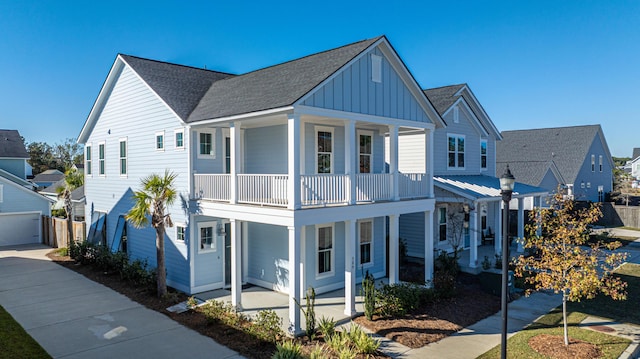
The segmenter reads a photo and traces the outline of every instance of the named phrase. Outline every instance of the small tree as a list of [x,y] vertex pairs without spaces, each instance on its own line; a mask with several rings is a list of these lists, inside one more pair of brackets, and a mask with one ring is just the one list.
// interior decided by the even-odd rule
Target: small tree
[[447,214],[447,242],[452,248],[454,257],[456,261],[459,259],[459,254],[464,245],[465,229],[468,228],[468,216],[465,210],[465,205],[461,204],[455,204],[449,206]]
[[599,243],[586,246],[589,232],[588,226],[600,218],[601,214],[598,204],[592,204],[587,208],[577,210],[574,206],[574,201],[566,198],[559,189],[549,201],[550,208],[536,208],[531,213],[532,223],[526,227],[529,237],[525,239],[524,247],[537,250],[537,256],[520,256],[516,261],[515,275],[521,277],[528,274],[526,281],[534,286],[534,290],[551,290],[562,295],[564,334],[564,344],[568,346],[567,301],[579,301],[584,298],[590,299],[600,292],[616,300],[626,300],[626,283],[611,274],[625,259],[626,253],[605,252],[604,249],[612,251],[620,246],[619,241],[608,244]]
[[75,241],[73,231],[73,209],[71,197],[71,193],[76,189],[84,184],[84,175],[74,168],[71,168],[65,172],[65,177],[64,186],[57,189],[58,197],[64,199],[64,207],[67,219],[68,239],[68,247],[74,246]]
[[162,297],[167,293],[164,245],[165,226],[172,227],[173,223],[166,207],[174,203],[177,196],[177,192],[174,187],[173,183],[177,175],[166,170],[164,176],[153,174],[141,180],[142,188],[140,191],[136,191],[133,196],[135,201],[134,205],[128,213],[126,217],[136,228],[141,228],[146,226],[150,223],[148,217],[151,216],[151,224],[154,228],[156,233],[157,275],[157,289],[158,297]]

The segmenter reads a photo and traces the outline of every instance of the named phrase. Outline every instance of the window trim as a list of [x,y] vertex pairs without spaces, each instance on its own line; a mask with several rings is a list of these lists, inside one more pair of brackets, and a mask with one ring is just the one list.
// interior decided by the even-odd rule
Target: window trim
[[[446,161],[447,165],[447,169],[454,170],[466,170],[466,136],[464,135],[452,133],[447,133],[446,149],[448,150],[446,152],[447,156]],[[455,166],[449,166],[449,156],[451,152],[449,149],[449,139],[454,137],[455,141],[455,148],[453,153],[455,154]],[[458,166],[459,160],[459,156],[460,152],[458,150],[458,140],[463,139],[464,149],[462,153],[464,160],[464,166]]]
[[[177,223],[179,224],[175,224],[176,229],[175,236],[176,242],[183,243],[187,242],[186,241],[187,227],[187,225],[182,223]],[[179,229],[181,228],[183,229],[183,233],[182,234],[183,238],[181,240],[179,237]]]
[[[197,130],[197,147],[196,151],[198,159],[216,159],[216,128],[209,128],[207,129]],[[201,151],[201,134],[211,134],[211,150],[209,154],[203,154],[199,151]]]
[[[124,137],[119,139],[118,153],[119,161],[118,160],[119,165],[118,167],[119,169],[119,173],[120,177],[125,177],[125,179],[128,175],[128,144],[127,137]],[[122,143],[125,143],[125,153],[123,158],[121,151],[122,150]],[[124,170],[124,174],[123,172],[122,161],[124,159],[125,163]]]
[[[185,143],[184,128],[174,129],[174,150],[180,150],[180,151],[185,149]],[[183,135],[182,136],[182,145],[180,146],[178,145],[177,136],[179,134]]]
[[591,172],[595,172],[595,156],[593,153],[591,156]]
[[455,123],[459,123],[460,119],[460,115],[459,113],[460,111],[458,106],[457,105],[453,107],[453,122]]
[[325,174],[334,174],[334,169],[335,137],[335,127],[315,126],[314,131],[315,135],[314,138],[315,148],[314,150],[315,154],[314,159],[315,165],[314,174],[322,174],[318,172],[318,155],[321,153],[328,153],[326,152],[318,152],[318,132],[327,132],[331,133],[331,152],[329,153],[330,157],[330,172]]
[[[316,225],[315,230],[315,279],[317,280],[331,277],[335,276],[335,249],[336,245],[335,240],[335,227],[334,222],[330,224],[322,224]],[[319,273],[319,256],[320,252],[319,247],[319,232],[321,228],[331,228],[331,249],[328,250],[331,256],[330,261],[331,268],[330,271]]]
[[377,83],[382,83],[382,56],[375,54],[371,53],[371,78],[372,82]]
[[[231,141],[230,130],[229,128],[223,128],[222,131],[222,156],[223,162],[222,160],[223,173],[228,174],[230,174],[231,166],[231,161],[234,161],[231,157],[231,153],[232,149],[230,148],[228,152],[230,153],[227,153],[226,144],[226,139],[229,138],[230,143]],[[227,157],[229,157],[229,168],[227,168]]]
[[85,176],[88,177],[93,177],[92,164],[92,152],[93,148],[92,147],[92,143],[89,143],[85,144],[84,154],[85,162]]
[[357,162],[357,173],[364,173],[360,171],[361,165],[360,160],[360,156],[363,155],[360,151],[361,151],[360,146],[360,136],[370,136],[371,140],[371,153],[367,154],[363,154],[369,156],[369,173],[374,173],[373,169],[374,159],[374,132],[370,130],[357,130],[357,145],[358,149],[357,151],[358,155]]
[[[98,150],[99,158],[98,157],[99,164],[99,176],[104,177],[106,176],[106,141],[102,141],[98,143],[99,151]],[[102,156],[101,158],[100,149],[102,146]]]
[[[218,238],[216,230],[217,230],[218,221],[207,221],[203,222],[198,222],[197,227],[197,248],[199,254],[206,253],[217,252],[217,242]],[[202,228],[206,228],[211,226],[212,230],[212,243],[210,248],[202,248],[202,244],[201,231]]]
[[[372,218],[368,219],[358,220],[358,229],[357,227],[358,233],[358,251],[357,255],[358,259],[358,265],[362,268],[366,268],[374,266],[374,237],[375,239],[374,230],[374,222]],[[369,252],[369,257],[370,261],[366,263],[362,263],[361,253],[362,253],[362,226],[364,224],[370,225],[370,229],[371,237],[368,243],[370,247]]]
[[601,155],[599,155],[599,172],[603,172],[603,156]]
[[[437,219],[438,223],[438,243],[445,243],[447,240],[448,220],[448,210],[447,206],[437,206],[437,211],[438,215]],[[443,224],[445,227],[445,238],[443,239],[440,238],[440,228]],[[444,222],[441,222],[440,213],[441,210],[444,210]]]
[[[480,167],[481,171],[487,171],[488,169],[488,143],[487,139],[481,139],[480,142]],[[483,155],[482,152],[482,147],[483,143],[485,146],[485,154]],[[485,165],[483,168],[482,163],[483,156],[484,156],[485,160]]]
[[[154,139],[155,139],[154,143],[154,147],[156,151],[163,152],[165,151],[166,144],[164,130],[163,131],[155,132],[155,134]],[[158,138],[161,137],[162,139],[162,147],[158,147]]]

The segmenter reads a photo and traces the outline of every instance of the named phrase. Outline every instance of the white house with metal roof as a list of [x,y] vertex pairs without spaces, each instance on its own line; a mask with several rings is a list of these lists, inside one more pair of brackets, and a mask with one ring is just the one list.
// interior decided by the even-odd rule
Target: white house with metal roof
[[[126,232],[126,249],[132,258],[143,258],[155,265],[154,229],[135,229],[125,225],[124,216],[133,205],[132,193],[140,187],[140,178],[169,169],[178,174],[176,184],[181,200],[168,209],[176,226],[167,230],[165,243],[168,285],[191,294],[226,287],[231,289],[232,304],[241,309],[243,282],[289,294],[290,330],[300,333],[300,312],[296,304],[307,287],[313,286],[318,293],[345,288],[345,314],[355,314],[355,287],[367,270],[377,278],[388,277],[391,283],[398,282],[398,243],[401,215],[415,212],[432,219],[435,206],[433,187],[433,131],[444,123],[385,36],[366,40],[241,75],[234,75],[118,54],[77,141],[85,145],[85,176],[86,214],[92,218],[89,238],[104,229],[108,245],[117,247]],[[399,137],[406,133],[419,134],[424,161],[410,171],[401,170],[400,160],[410,154],[399,146]],[[432,258],[428,257],[424,277],[432,277]],[[424,222],[424,233],[432,233],[431,220]]]

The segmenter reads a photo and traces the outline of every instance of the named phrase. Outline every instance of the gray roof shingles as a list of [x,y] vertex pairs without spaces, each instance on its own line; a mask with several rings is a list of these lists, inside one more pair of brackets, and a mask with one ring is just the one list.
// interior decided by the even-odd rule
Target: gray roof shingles
[[452,85],[429,89],[424,90],[425,95],[426,95],[441,116],[448,110],[459,97],[454,95],[467,84],[458,84],[456,85]]
[[28,159],[29,155],[26,150],[24,143],[18,131],[16,130],[8,130],[0,129],[0,158],[24,158]]

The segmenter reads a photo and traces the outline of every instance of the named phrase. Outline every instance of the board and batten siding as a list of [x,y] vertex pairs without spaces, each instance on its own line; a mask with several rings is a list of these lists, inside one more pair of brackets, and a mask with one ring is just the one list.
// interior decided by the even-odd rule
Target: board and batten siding
[[[384,55],[380,49],[376,47],[363,55],[356,61],[336,74],[332,79],[319,88],[303,102],[304,105],[342,111],[409,120],[421,122],[431,122],[409,89]],[[372,81],[371,53],[382,57],[382,81],[378,83]]]
[[[132,193],[139,189],[141,179],[153,173],[162,174],[167,169],[177,174],[174,184],[178,192],[188,198],[188,154],[186,150],[175,150],[174,130],[183,127],[182,123],[168,108],[136,75],[128,66],[124,66],[117,75],[117,79],[100,113],[86,144],[91,145],[92,157],[92,175],[85,176],[85,191],[87,203],[85,212],[88,219],[93,210],[107,213],[107,242],[112,243],[119,215],[127,214],[133,204]],[[190,283],[189,276],[188,251],[185,244],[175,242],[175,229],[167,229],[166,239],[171,242],[166,247],[167,278],[170,285],[182,290],[188,290]],[[138,230],[127,224],[128,250],[132,259],[146,259],[151,267],[156,266],[155,232],[149,228]],[[119,166],[119,141],[125,138],[127,142],[127,176],[121,176]],[[186,223],[188,218],[178,199],[175,204],[167,209],[175,223]],[[99,174],[99,143],[105,143],[105,176]],[[155,147],[155,134],[164,130],[164,151],[158,151]]]

